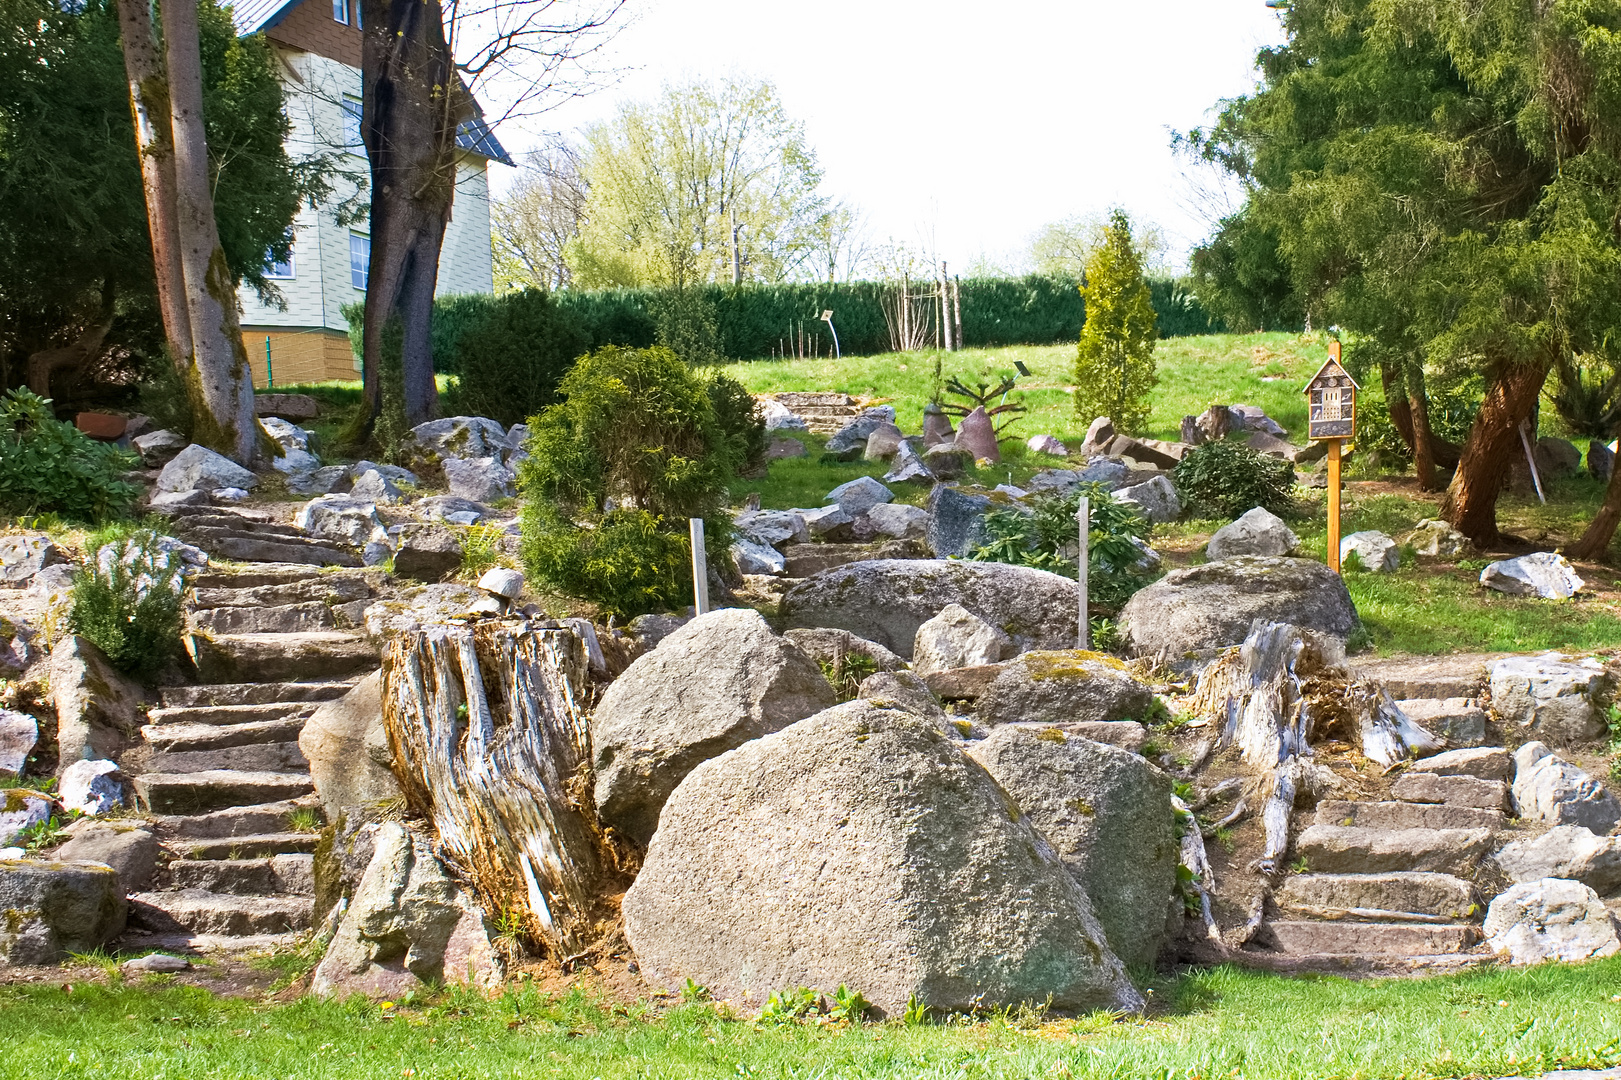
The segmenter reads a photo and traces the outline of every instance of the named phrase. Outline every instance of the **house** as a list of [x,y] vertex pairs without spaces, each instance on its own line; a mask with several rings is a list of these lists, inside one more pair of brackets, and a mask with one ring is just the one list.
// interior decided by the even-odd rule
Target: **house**
[[[343,307],[363,300],[370,250],[366,202],[359,194],[368,169],[361,137],[361,37],[358,0],[237,0],[231,11],[239,34],[263,33],[276,54],[290,122],[289,153],[296,159],[315,154],[334,154],[340,164],[329,195],[318,205],[305,205],[295,220],[292,258],[271,267],[269,275],[286,307],[263,303],[251,287],[240,292],[243,332],[256,386],[359,378],[360,362],[351,349]],[[493,292],[487,164],[493,160],[510,166],[512,161],[481,119],[463,123],[457,139],[462,150],[452,216],[446,231],[436,286],[437,295]]]

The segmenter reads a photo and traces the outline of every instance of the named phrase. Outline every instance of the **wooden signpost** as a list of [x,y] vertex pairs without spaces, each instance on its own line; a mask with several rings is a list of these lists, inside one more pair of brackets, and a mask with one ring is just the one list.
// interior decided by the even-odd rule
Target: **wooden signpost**
[[1340,572],[1341,451],[1344,442],[1354,437],[1356,397],[1360,387],[1341,365],[1341,345],[1337,340],[1329,343],[1329,358],[1303,390],[1308,398],[1308,436],[1310,440],[1327,442],[1328,537],[1327,542],[1327,563],[1333,571]]

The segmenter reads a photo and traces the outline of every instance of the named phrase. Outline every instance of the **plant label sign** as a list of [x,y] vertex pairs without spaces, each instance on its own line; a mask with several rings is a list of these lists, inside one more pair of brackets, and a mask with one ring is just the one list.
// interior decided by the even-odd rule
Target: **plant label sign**
[[1340,440],[1352,438],[1355,432],[1356,395],[1360,387],[1341,366],[1341,347],[1339,342],[1331,342],[1329,346],[1329,358],[1307,385],[1305,391],[1308,397],[1308,438],[1312,440]]

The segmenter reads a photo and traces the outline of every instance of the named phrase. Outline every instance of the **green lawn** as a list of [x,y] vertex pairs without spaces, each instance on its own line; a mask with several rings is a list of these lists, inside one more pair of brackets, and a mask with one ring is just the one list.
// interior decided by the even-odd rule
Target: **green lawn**
[[1336,978],[1292,978],[1220,968],[1159,981],[1150,1018],[1049,1020],[1017,1015],[923,1026],[763,1025],[724,1018],[707,1004],[665,1010],[515,989],[489,1002],[468,994],[450,995],[436,1003],[384,1009],[355,999],[341,1005],[310,999],[275,1005],[165,985],[161,977],[128,987],[32,985],[0,988],[0,1078],[106,1077],[133,1080],[221,1078],[367,1080],[479,1078],[939,1078],[1255,1078],[1259,1080],[1532,1075],[1557,1067],[1603,1067],[1621,1061],[1621,958],[1576,967],[1550,966],[1418,980],[1349,981]]

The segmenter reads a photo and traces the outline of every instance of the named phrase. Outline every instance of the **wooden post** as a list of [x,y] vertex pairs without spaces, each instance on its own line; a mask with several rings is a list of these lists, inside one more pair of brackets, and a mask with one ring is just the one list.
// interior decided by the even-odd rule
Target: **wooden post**
[[954,317],[955,340],[957,349],[961,349],[965,347],[963,332],[960,291],[960,277],[952,280],[952,302]]
[[704,540],[704,521],[700,518],[691,518],[689,522],[689,533],[691,542],[695,609],[695,614],[702,615],[709,611],[709,602],[707,584],[707,561]]
[[954,351],[954,342],[949,289],[949,276],[947,272],[946,264],[943,260],[940,265],[939,280],[939,287],[941,300],[940,307],[942,331],[942,337],[945,351]]
[[1328,499],[1327,520],[1328,527],[1327,560],[1329,567],[1337,573],[1341,570],[1340,550],[1341,516],[1341,450],[1342,440],[1332,438],[1328,443],[1327,468]]
[[1079,531],[1078,570],[1078,622],[1077,649],[1089,649],[1089,605],[1088,601],[1089,579],[1089,554],[1090,498],[1082,495],[1077,512]]

